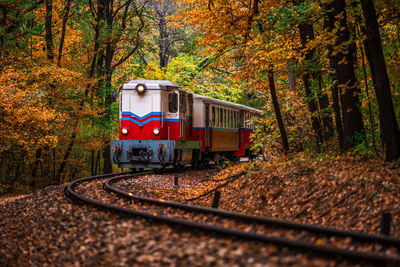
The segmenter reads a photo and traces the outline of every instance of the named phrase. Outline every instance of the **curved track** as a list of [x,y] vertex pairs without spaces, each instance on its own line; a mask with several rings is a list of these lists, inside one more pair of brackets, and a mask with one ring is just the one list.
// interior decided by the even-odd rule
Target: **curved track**
[[[72,198],[95,206],[132,216],[138,216],[170,224],[186,227],[192,231],[196,229],[244,239],[271,243],[281,246],[290,247],[300,251],[304,251],[333,258],[337,257],[351,261],[394,266],[400,266],[400,240],[383,236],[371,235],[359,232],[342,230],[306,224],[302,224],[243,214],[159,199],[138,196],[133,192],[127,192],[120,189],[117,184],[120,180],[133,178],[145,174],[150,174],[154,172],[144,172],[136,174],[126,173],[109,174],[79,179],[69,183],[65,189],[67,195]],[[92,198],[77,190],[78,185],[102,179],[106,179],[103,185],[104,189],[126,199],[126,203],[122,206]],[[371,250],[371,246],[374,252],[363,252],[363,247]],[[236,227],[225,227],[227,221]],[[143,207],[129,205],[132,201]],[[245,173],[240,173],[230,178],[234,179]],[[187,219],[188,212],[193,219]],[[159,206],[163,208],[162,212],[158,211]],[[339,248],[335,243],[342,244]],[[387,255],[390,249],[392,255]],[[361,251],[356,249],[361,246]]]

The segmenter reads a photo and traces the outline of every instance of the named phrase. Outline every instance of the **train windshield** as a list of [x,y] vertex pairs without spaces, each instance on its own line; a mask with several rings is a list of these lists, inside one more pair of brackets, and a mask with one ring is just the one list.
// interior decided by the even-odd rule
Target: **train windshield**
[[178,97],[177,93],[173,92],[170,92],[168,96],[168,100],[169,112],[172,113],[176,113],[178,109]]

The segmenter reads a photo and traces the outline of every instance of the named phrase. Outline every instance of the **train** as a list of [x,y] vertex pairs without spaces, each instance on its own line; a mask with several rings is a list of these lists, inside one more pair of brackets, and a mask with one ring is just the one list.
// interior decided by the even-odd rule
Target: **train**
[[141,169],[148,168],[155,169],[164,168],[169,165],[178,166],[189,164],[196,165],[213,161],[218,157],[223,157],[231,159],[250,156],[252,143],[250,136],[257,125],[256,119],[263,115],[262,111],[251,107],[187,92],[175,83],[167,80],[133,80],[122,85],[118,93],[119,97],[119,139],[111,140],[111,158],[120,168]]

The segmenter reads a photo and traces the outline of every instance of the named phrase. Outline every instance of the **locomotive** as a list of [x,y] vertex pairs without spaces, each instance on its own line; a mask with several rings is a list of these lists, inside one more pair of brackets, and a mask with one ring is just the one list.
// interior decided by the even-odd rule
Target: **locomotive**
[[211,161],[218,155],[230,158],[250,155],[251,140],[250,135],[256,126],[255,118],[263,115],[262,111],[250,107],[187,92],[173,82],[165,80],[132,80],[122,86],[119,92],[119,140],[111,140],[111,158],[121,168],[163,168],[168,165],[178,166],[188,164],[194,165]]

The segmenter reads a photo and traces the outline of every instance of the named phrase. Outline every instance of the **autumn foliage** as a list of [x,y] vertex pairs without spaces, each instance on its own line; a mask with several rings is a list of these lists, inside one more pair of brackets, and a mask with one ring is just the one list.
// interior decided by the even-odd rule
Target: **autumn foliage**
[[241,1],[205,0],[147,0],[143,1],[127,0],[48,0],[40,1],[0,0],[0,185],[0,193],[11,192],[13,187],[25,190],[64,182],[75,178],[112,171],[108,142],[113,129],[117,130],[118,104],[111,104],[111,93],[119,90],[121,84],[133,79],[168,79],[178,83],[188,91],[248,105],[264,110],[265,115],[255,136],[255,150],[268,159],[299,153],[341,153],[349,151],[363,158],[376,157],[391,161],[400,158],[400,135],[398,129],[400,98],[399,0],[355,1],[325,0],[321,1],[298,0],[294,1],[260,0]]

